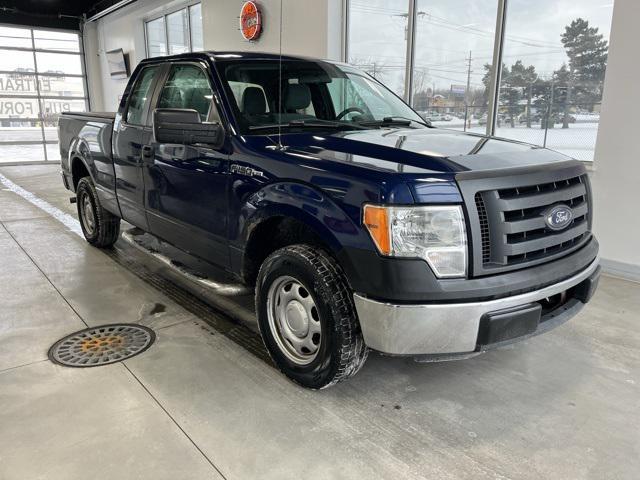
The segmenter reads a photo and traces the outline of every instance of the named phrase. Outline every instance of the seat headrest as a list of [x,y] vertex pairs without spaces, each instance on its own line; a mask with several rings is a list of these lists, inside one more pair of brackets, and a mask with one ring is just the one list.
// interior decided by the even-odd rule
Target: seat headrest
[[309,87],[305,84],[289,84],[287,87],[285,97],[285,108],[287,111],[294,110],[302,110],[307,108],[311,103],[311,93]]
[[242,97],[242,113],[249,115],[258,115],[266,113],[267,109],[266,99],[262,89],[255,87],[247,87],[244,91]]
[[184,108],[191,108],[197,110],[202,116],[206,116],[208,114],[212,99],[212,91],[208,88],[194,88],[187,90],[184,100]]
[[164,87],[162,92],[161,97],[158,103],[158,108],[183,108],[184,100],[182,89],[176,86],[168,85]]

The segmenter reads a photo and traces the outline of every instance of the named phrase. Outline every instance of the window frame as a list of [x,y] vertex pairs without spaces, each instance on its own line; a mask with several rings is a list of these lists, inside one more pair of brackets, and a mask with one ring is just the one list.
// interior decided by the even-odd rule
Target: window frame
[[167,37],[166,18],[163,14],[163,16],[158,17],[143,21],[144,29],[145,56],[145,58],[157,58],[155,57],[150,57],[149,38],[148,30],[149,24],[158,20],[163,20],[163,34],[165,51],[164,55],[168,55],[167,46]]
[[[84,38],[79,30],[22,25],[0,22],[0,27],[23,29],[29,32],[29,37],[23,37],[30,42],[30,46],[26,47],[10,46],[0,46],[2,50],[31,53],[33,57],[33,72],[26,73],[34,76],[36,87],[36,94],[12,95],[11,98],[19,98],[35,100],[38,107],[37,115],[32,117],[23,117],[18,120],[40,123],[41,140],[12,141],[2,143],[8,145],[42,145],[44,162],[59,162],[55,159],[49,160],[48,145],[56,145],[60,141],[48,139],[45,130],[43,104],[44,100],[60,100],[83,101],[85,105],[85,110],[91,110],[91,105],[87,77]],[[38,66],[37,53],[47,53],[78,56],[80,60],[80,73],[41,72]],[[64,77],[81,78],[84,95],[80,96],[58,94],[54,95],[43,94],[40,90],[40,81],[43,77],[47,78]],[[36,47],[35,31],[45,31],[67,33],[76,35],[78,39],[78,51],[69,51],[47,48]],[[0,68],[0,74],[13,74],[17,72]],[[19,162],[19,164],[34,163],[41,163],[40,160],[33,161]]]
[[[147,28],[148,23],[164,17],[164,42],[166,55],[170,55],[169,49],[168,21],[167,17],[182,10],[186,10],[187,28],[188,51],[193,53],[193,43],[191,23],[191,7],[202,3],[201,0],[197,0],[182,4],[179,6],[165,11],[161,14],[148,17],[143,19],[143,26],[145,49],[145,58],[156,58],[149,56],[149,42]],[[203,33],[204,35],[204,28],[202,28]]]

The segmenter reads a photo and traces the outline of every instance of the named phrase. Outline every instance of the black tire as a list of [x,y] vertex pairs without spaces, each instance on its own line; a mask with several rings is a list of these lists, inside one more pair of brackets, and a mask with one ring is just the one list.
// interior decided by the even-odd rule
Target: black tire
[[[318,389],[329,387],[356,374],[364,364],[368,355],[368,349],[365,344],[353,301],[352,292],[340,267],[334,259],[320,249],[304,245],[293,245],[278,250],[269,256],[262,265],[258,274],[256,292],[256,309],[260,331],[265,345],[274,363],[284,374],[295,382],[307,388]],[[277,321],[270,321],[270,310],[273,318],[279,302],[280,297],[270,303],[268,300],[273,294],[274,285],[280,285],[282,278],[293,279],[301,291],[308,290],[317,309],[313,320],[308,318],[308,323],[314,321],[320,324],[319,344],[314,358],[304,365],[292,360],[285,350],[283,336],[278,330]]]
[[[120,235],[120,219],[104,209],[100,203],[95,187],[92,182],[90,177],[83,177],[78,183],[76,190],[76,200],[78,215],[83,233],[87,241],[92,245],[101,248],[109,248],[117,241]],[[92,219],[87,209],[90,209],[93,216]]]

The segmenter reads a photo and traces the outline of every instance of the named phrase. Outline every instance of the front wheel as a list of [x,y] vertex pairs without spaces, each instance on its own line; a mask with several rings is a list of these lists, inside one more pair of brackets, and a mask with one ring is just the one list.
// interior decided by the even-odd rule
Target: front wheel
[[76,199],[78,214],[82,230],[86,240],[91,244],[97,247],[104,248],[109,248],[118,240],[120,233],[120,219],[104,209],[100,203],[95,187],[92,182],[90,177],[85,177],[79,180],[76,190]]
[[352,293],[338,263],[321,250],[304,245],[294,245],[277,250],[265,260],[259,272],[256,291],[256,309],[259,326],[265,345],[275,363],[282,372],[298,384],[308,388],[318,389],[327,387],[356,374],[364,364],[369,352],[364,342],[353,302]]

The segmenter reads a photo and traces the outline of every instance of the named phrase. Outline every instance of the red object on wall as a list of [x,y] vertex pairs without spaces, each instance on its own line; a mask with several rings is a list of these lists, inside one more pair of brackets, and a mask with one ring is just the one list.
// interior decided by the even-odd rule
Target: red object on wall
[[254,41],[259,38],[262,30],[262,20],[260,10],[254,1],[246,1],[242,7],[240,15],[240,29],[244,38],[249,41]]

